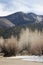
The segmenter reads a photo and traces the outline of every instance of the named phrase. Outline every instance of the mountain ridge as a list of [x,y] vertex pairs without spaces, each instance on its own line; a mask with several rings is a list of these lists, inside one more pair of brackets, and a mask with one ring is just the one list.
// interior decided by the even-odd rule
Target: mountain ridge
[[[3,18],[6,19],[6,21],[4,20],[6,24],[6,21],[7,21],[7,24],[9,24],[9,26],[11,26],[11,22],[13,26],[12,27],[14,26],[22,26],[22,25],[27,25],[28,24],[28,25],[32,25],[35,24],[36,26],[37,24],[43,25],[43,16],[40,15],[37,15],[31,12],[30,13],[16,12],[16,13],[7,16],[4,16],[4,17],[0,17],[0,19],[3,19]],[[10,22],[10,25],[9,22]],[[10,21],[8,22],[8,21]],[[7,25],[6,25],[7,26]]]

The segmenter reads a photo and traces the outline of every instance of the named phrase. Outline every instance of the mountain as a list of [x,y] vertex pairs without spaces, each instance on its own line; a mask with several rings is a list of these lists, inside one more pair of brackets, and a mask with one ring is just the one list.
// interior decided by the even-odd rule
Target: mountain
[[7,29],[14,26],[13,22],[12,24],[11,21],[5,18],[0,18],[0,28]]
[[6,18],[11,21],[11,22],[17,26],[19,25],[20,26],[27,24],[32,24],[41,23],[42,25],[43,21],[43,16],[34,14],[35,13],[25,13],[21,12],[17,12],[15,13],[5,17]]
[[[36,17],[36,14],[34,14],[32,13],[32,15],[31,15],[31,13],[30,14],[27,14],[22,12],[17,12],[11,15],[4,17],[11,21],[13,24],[15,24],[17,27],[18,25],[20,26],[25,24],[30,24],[33,23],[35,21],[35,18],[33,18],[33,16]],[[33,16],[32,16],[33,15]]]
[[[33,30],[37,29],[42,31],[43,29],[43,15],[37,15],[31,12],[32,13],[25,13],[21,12],[17,12],[15,13],[14,13],[10,15],[2,17],[0,17],[0,35],[4,36],[5,37],[9,36],[13,34],[18,36],[22,28],[26,29],[25,28],[27,27]],[[6,35],[5,36],[5,34],[6,34]]]
[[[37,24],[41,24],[42,26],[43,22],[43,16],[34,14],[35,13],[25,13],[21,12],[17,12],[8,16],[3,17],[1,18],[0,16],[0,20],[1,21],[4,22],[4,25],[9,27],[16,25],[14,26],[21,26],[29,24],[28,25],[32,24],[30,25]],[[0,23],[1,23],[2,26],[3,24],[1,22]],[[7,25],[5,25],[5,24],[6,24]]]

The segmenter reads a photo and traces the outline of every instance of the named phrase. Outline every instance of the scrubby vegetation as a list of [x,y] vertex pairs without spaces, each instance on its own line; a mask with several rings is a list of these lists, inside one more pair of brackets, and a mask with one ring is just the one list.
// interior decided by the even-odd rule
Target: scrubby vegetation
[[43,53],[43,32],[37,31],[39,30],[32,31],[27,28],[25,31],[24,28],[21,32],[19,42],[19,49],[22,50],[27,50],[28,52],[29,53],[35,55],[42,55]]
[[25,28],[21,29],[21,30],[19,34],[19,40],[18,37],[11,36],[10,38],[5,39],[2,37],[0,37],[0,53],[4,53],[4,56],[8,56],[17,55],[21,55],[25,54],[23,55],[27,54],[30,55],[28,54],[33,55],[43,55],[43,30],[42,32],[37,30],[33,31],[28,29],[28,28],[23,29]]
[[6,39],[0,38],[1,41],[0,42],[1,52],[4,53],[4,56],[9,56],[16,55],[17,49],[17,39],[12,36],[11,37],[11,38]]

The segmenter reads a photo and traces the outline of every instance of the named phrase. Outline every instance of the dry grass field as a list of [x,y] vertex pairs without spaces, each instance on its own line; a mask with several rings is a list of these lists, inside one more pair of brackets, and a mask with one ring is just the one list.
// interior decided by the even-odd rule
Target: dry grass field
[[19,40],[17,40],[17,37],[11,36],[11,38],[5,39],[2,37],[0,37],[0,52],[5,54],[3,55],[6,56],[10,56],[15,55],[13,56],[18,55],[22,55],[27,53],[29,56],[29,54],[34,55],[43,55],[43,32],[37,31],[38,30],[32,31],[27,28],[25,29],[27,30],[22,29],[21,31]]

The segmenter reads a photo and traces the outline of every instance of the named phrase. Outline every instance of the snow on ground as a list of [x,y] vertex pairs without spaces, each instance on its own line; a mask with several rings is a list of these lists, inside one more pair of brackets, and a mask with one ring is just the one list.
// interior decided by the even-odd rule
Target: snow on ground
[[9,57],[6,58],[10,59],[20,59],[24,61],[32,61],[39,62],[43,62],[43,56],[36,56],[32,55],[34,56],[21,56]]

